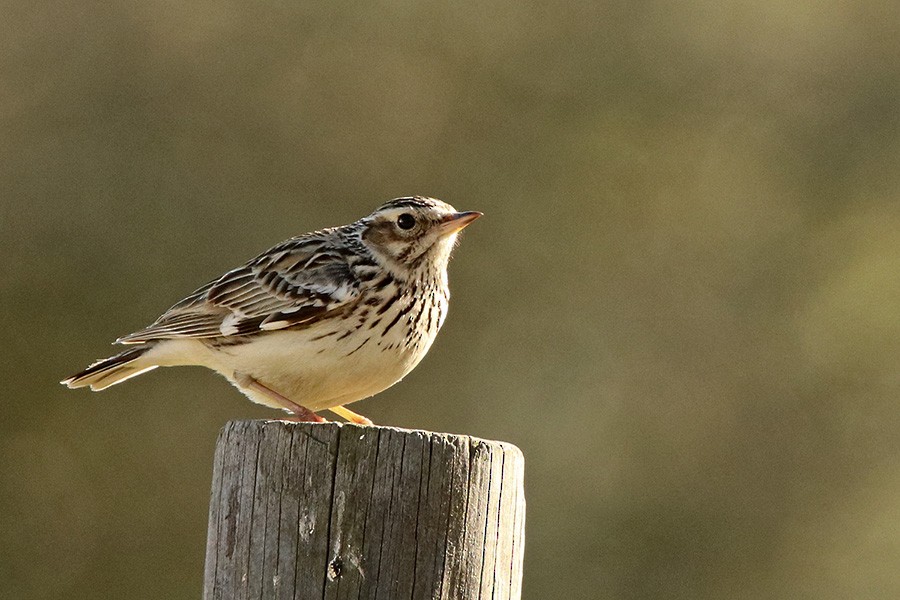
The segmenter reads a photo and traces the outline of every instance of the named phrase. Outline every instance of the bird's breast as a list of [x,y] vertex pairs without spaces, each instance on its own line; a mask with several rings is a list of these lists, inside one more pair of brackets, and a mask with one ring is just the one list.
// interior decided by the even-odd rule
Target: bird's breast
[[229,363],[236,365],[235,370],[246,372],[273,389],[312,410],[317,411],[369,397],[393,385],[413,369],[427,353],[446,315],[447,295],[433,290],[420,290],[373,299],[364,297],[354,310],[302,329],[271,332],[258,337],[252,342],[227,349]]

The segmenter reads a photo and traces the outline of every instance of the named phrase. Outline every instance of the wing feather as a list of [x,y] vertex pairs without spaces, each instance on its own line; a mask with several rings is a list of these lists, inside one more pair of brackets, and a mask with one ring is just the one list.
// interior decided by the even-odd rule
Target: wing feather
[[164,313],[151,326],[119,339],[119,343],[141,343],[157,339],[230,337],[299,326],[313,322],[334,311],[340,310],[360,296],[360,283],[351,266],[348,253],[344,250],[335,229],[286,241],[242,266],[229,272],[199,289]]

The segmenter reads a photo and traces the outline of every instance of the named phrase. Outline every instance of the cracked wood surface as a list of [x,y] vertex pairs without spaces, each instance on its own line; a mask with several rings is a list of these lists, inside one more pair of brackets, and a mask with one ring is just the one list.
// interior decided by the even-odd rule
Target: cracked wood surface
[[433,432],[332,423],[295,423],[280,421],[232,421],[223,428],[217,440],[211,498],[203,599],[390,600],[419,599],[500,600],[520,598],[525,518],[522,453],[512,444]]

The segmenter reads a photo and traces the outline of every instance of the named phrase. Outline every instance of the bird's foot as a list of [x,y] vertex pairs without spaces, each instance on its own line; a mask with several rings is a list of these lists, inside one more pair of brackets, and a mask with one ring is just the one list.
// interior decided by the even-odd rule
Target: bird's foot
[[371,426],[375,424],[370,419],[349,409],[344,406],[336,406],[329,409],[331,411],[345,419],[349,422],[360,425]]
[[324,423],[328,421],[316,413],[302,407],[298,407],[303,409],[304,413],[292,412],[289,416],[282,419],[282,420],[292,422],[309,422]]
[[235,373],[235,380],[242,386],[264,395],[278,403],[283,409],[292,414],[284,420],[295,422],[312,422],[323,423],[327,420],[314,412],[296,403],[290,399],[266,386],[248,375]]

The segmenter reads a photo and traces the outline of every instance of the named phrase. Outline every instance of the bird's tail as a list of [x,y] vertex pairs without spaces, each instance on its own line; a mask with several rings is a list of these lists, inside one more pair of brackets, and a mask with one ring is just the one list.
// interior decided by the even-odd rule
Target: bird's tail
[[79,388],[89,386],[94,391],[98,391],[136,376],[153,369],[159,366],[146,360],[144,356],[153,345],[148,345],[129,349],[114,356],[96,361],[84,370],[71,377],[60,382],[70,388]]

